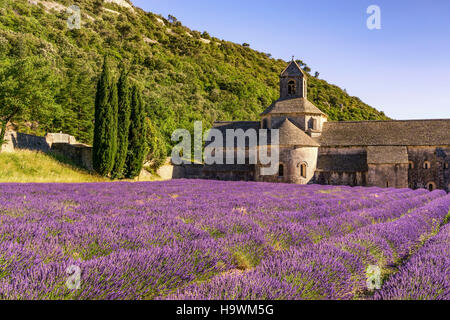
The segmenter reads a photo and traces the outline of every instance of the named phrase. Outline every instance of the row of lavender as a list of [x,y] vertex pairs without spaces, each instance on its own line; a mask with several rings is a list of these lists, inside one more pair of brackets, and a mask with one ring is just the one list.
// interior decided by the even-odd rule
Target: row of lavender
[[[383,276],[388,276],[398,264],[416,249],[428,237],[437,231],[449,212],[450,196],[442,196],[426,205],[391,222],[370,225],[348,235],[329,239],[320,243],[291,248],[268,258],[252,271],[247,273],[236,273],[223,275],[216,277],[211,281],[192,285],[180,290],[169,298],[182,299],[348,299],[365,297],[367,293],[367,267],[371,265],[379,266],[383,271]],[[442,285],[442,279],[449,276],[445,273],[440,275],[441,282],[429,283],[433,290],[438,291],[443,295],[433,298],[448,298],[448,293]]]
[[430,239],[406,264],[402,266],[398,273],[396,274],[384,284],[382,290],[376,292],[374,298],[380,300],[397,300],[401,299],[416,300],[422,299],[429,300],[450,300],[450,225],[446,225],[439,234]]
[[[450,199],[444,193],[393,189],[305,186],[233,182],[183,181],[161,183],[54,185],[0,185],[0,299],[83,299],[252,298],[258,299],[271,298],[305,299],[312,298],[354,298],[364,294],[367,264],[380,265],[386,275],[413,249],[438,227],[447,213]],[[81,271],[81,286],[78,291],[67,287],[67,266],[77,266]]]

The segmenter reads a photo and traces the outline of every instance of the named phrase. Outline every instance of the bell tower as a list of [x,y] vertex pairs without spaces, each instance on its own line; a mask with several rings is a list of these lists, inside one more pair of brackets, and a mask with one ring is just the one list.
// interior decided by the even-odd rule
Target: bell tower
[[280,78],[280,99],[301,98],[307,98],[307,83],[306,76],[303,71],[293,58],[285,70],[281,73]]

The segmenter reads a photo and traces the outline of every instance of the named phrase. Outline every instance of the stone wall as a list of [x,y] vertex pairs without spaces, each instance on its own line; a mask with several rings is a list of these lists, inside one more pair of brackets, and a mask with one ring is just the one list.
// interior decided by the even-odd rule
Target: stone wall
[[429,184],[434,184],[436,188],[450,191],[450,171],[449,167],[450,161],[450,147],[408,147],[409,166],[408,173],[409,187],[414,189],[419,188],[429,188]]
[[209,179],[229,181],[255,181],[255,165],[204,165],[201,170],[202,170],[200,177],[204,179]]
[[330,171],[324,172],[320,171],[316,171],[315,176],[313,181],[318,184],[325,185],[336,185],[359,186],[367,186],[367,171],[356,172],[334,171]]
[[205,179],[231,181],[255,181],[255,175],[254,177],[255,165],[215,165],[193,164],[183,164],[181,165],[165,165],[158,170],[158,175],[164,179]]
[[408,188],[408,154],[406,146],[368,146],[367,149],[368,175],[368,186],[372,186],[390,188]]
[[313,182],[318,184],[327,185],[338,185],[361,186],[366,186],[368,178],[367,175],[368,170],[367,157],[367,150],[363,147],[320,147],[319,150],[317,169],[314,176]]
[[86,145],[80,144],[55,143],[54,143],[52,145],[51,151],[59,154],[63,156],[71,161],[75,164],[90,171],[93,171],[92,147]]
[[203,172],[204,166],[199,164],[181,164],[183,165],[178,165],[174,166],[174,170],[172,176],[173,179],[180,179],[184,178],[191,179],[199,179],[204,178],[204,174]]
[[5,136],[5,143],[1,147],[1,152],[13,152],[17,149],[31,150],[35,151],[50,152],[51,144],[47,141],[46,137],[40,137],[17,132],[13,131],[8,131]]
[[72,136],[67,134],[59,133],[49,133],[44,137],[20,133],[13,131],[7,131],[5,137],[5,143],[1,147],[1,152],[13,152],[18,149],[46,152],[50,151],[54,143],[77,144],[76,139]]
[[5,144],[2,145],[1,150],[3,152],[13,152],[17,150],[27,150],[45,152],[45,153],[54,152],[62,155],[77,165],[91,171],[93,170],[92,157],[92,147],[81,144],[77,144],[76,139],[71,135],[60,133],[49,133],[44,137],[36,136],[12,131],[8,131],[5,136]]
[[385,188],[408,188],[408,164],[369,164],[368,177],[368,186],[373,186]]
[[[261,166],[257,166],[256,175],[256,181],[265,182],[296,183],[294,184],[308,184],[313,179],[316,168],[318,153],[318,147],[280,147],[280,163],[283,167],[283,177],[278,174],[267,176],[260,175],[261,170]],[[302,178],[301,171],[301,165],[306,165],[306,176]]]
[[76,138],[72,136],[67,134],[59,133],[48,133],[46,136],[46,138],[47,142],[51,145],[54,143],[60,143],[73,144],[77,144]]
[[[167,180],[185,178],[186,174],[186,169],[182,166],[177,166],[172,164],[170,156],[169,158],[167,158],[165,162],[156,172],[159,177],[163,180]],[[146,171],[145,169],[142,171]]]

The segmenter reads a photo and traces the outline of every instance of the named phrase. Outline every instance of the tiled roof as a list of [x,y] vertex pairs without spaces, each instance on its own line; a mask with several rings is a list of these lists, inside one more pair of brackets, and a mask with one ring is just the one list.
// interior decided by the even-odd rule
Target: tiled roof
[[326,115],[321,111],[313,104],[308,100],[304,98],[290,98],[288,99],[280,99],[276,101],[263,112],[262,115],[273,114],[281,114],[298,113],[302,113],[317,114]]
[[[227,146],[226,145],[226,138],[227,130],[234,130],[241,129],[245,132],[250,129],[256,130],[256,134],[259,141],[259,136],[260,122],[258,121],[235,121],[233,122],[215,122],[212,129],[216,129],[220,131],[222,133],[223,139],[223,147]],[[215,141],[209,141],[205,143],[205,146],[209,146],[210,144],[214,142]],[[248,139],[245,139],[246,146],[248,143]]]
[[[306,146],[319,147],[319,144],[290,121],[286,118],[280,125],[279,127],[272,129],[279,129],[279,145],[302,146]],[[243,122],[239,121],[237,122],[219,122],[215,123],[213,128],[220,130],[223,136],[223,146],[226,146],[226,131],[229,129],[233,130],[240,129],[247,131],[248,129],[252,129],[256,130],[257,137],[259,146],[266,143],[259,138],[261,138],[259,134],[260,124],[259,122]],[[271,145],[271,141],[272,135],[271,130],[269,130],[267,136],[267,143]],[[248,143],[248,139],[246,139],[246,144]],[[208,146],[211,143],[207,143]]]
[[317,147],[320,145],[310,137],[290,121],[286,118],[279,127],[279,141],[280,145],[304,146],[310,146]]
[[328,122],[324,123],[323,130],[321,137],[317,139],[321,146],[435,146],[450,145],[450,119],[439,119],[435,120],[418,120],[396,121],[372,121],[350,122]]

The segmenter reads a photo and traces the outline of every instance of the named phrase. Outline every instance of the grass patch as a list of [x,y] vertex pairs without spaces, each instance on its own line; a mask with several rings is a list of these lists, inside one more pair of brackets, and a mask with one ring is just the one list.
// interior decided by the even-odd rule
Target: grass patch
[[[79,167],[73,162],[61,155],[53,153],[47,153],[25,150],[19,150],[12,153],[0,153],[0,183],[83,183],[106,182],[114,182],[111,179],[100,176],[85,169]],[[129,182],[140,181],[157,181],[161,179],[152,175],[151,177],[140,177],[133,180],[128,179],[120,180]]]
[[109,180],[77,167],[72,163],[63,157],[52,154],[47,154],[40,152],[22,150],[11,153],[0,153],[0,183],[71,183],[94,182],[105,182]]
[[261,261],[264,255],[264,251],[263,247],[257,244],[253,244],[251,245],[241,245],[236,247],[231,250],[233,263],[237,266],[237,269],[242,271],[249,270],[257,266]]

